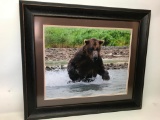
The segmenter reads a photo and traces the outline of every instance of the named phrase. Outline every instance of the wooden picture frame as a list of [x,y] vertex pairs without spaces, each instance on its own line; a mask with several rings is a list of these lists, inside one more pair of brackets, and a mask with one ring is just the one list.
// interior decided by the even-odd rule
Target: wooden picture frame
[[[26,1],[20,1],[20,11],[21,33],[22,56],[23,76],[24,104],[25,120],[30,120],[42,118],[61,117],[76,115],[93,114],[108,112],[112,112],[124,110],[129,110],[140,109],[142,106],[142,99],[144,80],[146,57],[147,51],[147,47],[149,31],[149,27],[151,11],[149,10],[128,9],[122,8],[112,8],[106,7],[88,6],[76,5],[53,3],[36,2]],[[45,100],[44,97],[44,56],[43,45],[44,47],[43,36],[43,24],[52,25],[73,26],[106,27],[126,28],[130,28],[133,30],[130,57],[128,84],[128,90],[127,94],[123,95],[119,94],[119,95],[108,96],[102,95],[95,97],[85,97],[65,99],[61,99]]]

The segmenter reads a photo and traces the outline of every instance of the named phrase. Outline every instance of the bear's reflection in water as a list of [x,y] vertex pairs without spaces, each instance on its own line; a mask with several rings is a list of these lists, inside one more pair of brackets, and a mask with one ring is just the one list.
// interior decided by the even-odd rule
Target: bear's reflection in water
[[83,92],[91,90],[94,91],[102,90],[104,88],[102,87],[107,87],[108,85],[107,84],[103,85],[91,84],[87,85],[83,84],[79,85],[73,85],[68,88],[70,88],[70,92]]
[[51,99],[66,98],[90,96],[103,95],[110,95],[122,93],[120,94],[126,94],[127,90],[127,85],[125,84],[129,83],[127,81],[128,76],[127,75],[127,69],[120,69],[118,70],[110,70],[108,71],[110,75],[110,80],[108,81],[104,81],[101,76],[98,75],[93,82],[74,82],[76,83],[70,82],[69,84],[69,81],[71,81],[68,75],[67,70],[52,71],[46,71],[45,76],[45,98],[47,99]]

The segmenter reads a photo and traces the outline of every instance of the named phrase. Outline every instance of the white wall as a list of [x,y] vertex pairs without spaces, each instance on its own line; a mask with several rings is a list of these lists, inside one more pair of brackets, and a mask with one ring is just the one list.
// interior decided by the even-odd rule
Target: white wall
[[[89,119],[95,120],[99,119],[100,120],[152,120],[150,119],[159,120],[160,118],[160,53],[159,55],[160,49],[160,17],[160,0],[89,0],[46,0],[52,2],[57,2],[73,4],[94,5],[99,6],[116,7],[144,9],[152,9],[151,19],[149,40],[148,45],[148,49],[146,69],[144,89],[143,100],[143,107],[141,110],[127,111],[123,111],[119,112],[98,114],[90,115],[78,116],[62,118],[55,118],[52,120],[91,120]],[[20,32],[19,13],[19,0],[0,0],[0,120],[12,120],[10,119],[19,120],[23,120],[23,103],[22,82],[22,77],[21,54]]]

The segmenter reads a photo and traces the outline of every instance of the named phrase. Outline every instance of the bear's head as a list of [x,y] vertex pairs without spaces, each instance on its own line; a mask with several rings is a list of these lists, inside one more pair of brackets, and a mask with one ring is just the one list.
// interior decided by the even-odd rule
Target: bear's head
[[104,43],[104,40],[98,40],[93,38],[91,39],[86,39],[84,40],[85,46],[84,44],[84,49],[88,57],[93,61],[99,60],[98,59],[100,56],[101,45]]

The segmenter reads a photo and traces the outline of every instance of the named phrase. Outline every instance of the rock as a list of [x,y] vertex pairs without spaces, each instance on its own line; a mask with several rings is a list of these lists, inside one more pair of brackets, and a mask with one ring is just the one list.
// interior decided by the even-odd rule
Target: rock
[[[71,58],[76,52],[79,48],[46,48],[45,51],[46,59],[55,60],[55,58],[58,60],[64,60],[68,59],[67,60]],[[113,59],[111,58],[115,57],[113,55],[122,55],[123,58],[123,54],[124,55],[128,55],[127,58],[129,55],[129,48],[125,46],[123,47],[107,46],[102,46],[101,50],[101,54],[103,58]],[[119,56],[115,56],[117,57]],[[127,56],[124,56],[125,57]]]
[[52,70],[50,67],[46,66],[46,70],[48,71]]
[[53,70],[56,68],[52,67],[50,68]]
[[111,64],[108,66],[112,67],[113,65],[113,63],[109,63]]
[[45,57],[45,60],[48,60],[48,57]]

